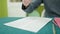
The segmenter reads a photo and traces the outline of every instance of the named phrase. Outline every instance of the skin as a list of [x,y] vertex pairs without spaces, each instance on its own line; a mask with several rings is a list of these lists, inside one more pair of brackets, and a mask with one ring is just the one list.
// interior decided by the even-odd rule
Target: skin
[[26,8],[31,2],[31,0],[22,0],[22,2]]

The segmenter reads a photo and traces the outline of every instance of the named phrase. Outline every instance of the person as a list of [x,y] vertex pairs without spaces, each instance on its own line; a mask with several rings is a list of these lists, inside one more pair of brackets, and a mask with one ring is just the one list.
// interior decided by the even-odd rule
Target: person
[[[32,11],[35,10],[42,2],[43,1],[44,4],[44,7],[45,7],[45,14],[44,14],[44,17],[60,17],[60,0],[28,0],[28,1],[27,0],[22,1],[24,5],[25,6],[27,7],[25,10],[26,13],[31,13]],[[26,5],[26,3],[28,4]],[[28,6],[28,7],[27,6]]]
[[31,3],[31,0],[22,0],[22,9],[24,10],[28,8],[30,3]]

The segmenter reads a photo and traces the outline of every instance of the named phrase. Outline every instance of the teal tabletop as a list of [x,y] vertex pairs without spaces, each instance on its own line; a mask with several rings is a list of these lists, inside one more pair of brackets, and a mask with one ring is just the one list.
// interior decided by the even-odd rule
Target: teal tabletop
[[[36,33],[32,32],[19,29],[7,26],[3,25],[6,23],[14,21],[19,19],[23,19],[22,18],[14,17],[9,17],[5,18],[0,18],[0,34],[54,34],[53,29],[52,23],[53,24],[51,20],[47,25],[46,25],[39,31]],[[56,33],[56,34],[60,34],[60,28],[56,26],[55,25]]]

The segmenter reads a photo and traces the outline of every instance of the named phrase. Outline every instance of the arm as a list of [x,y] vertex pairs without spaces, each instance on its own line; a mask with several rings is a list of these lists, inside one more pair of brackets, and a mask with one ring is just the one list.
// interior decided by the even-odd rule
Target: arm
[[22,0],[22,8],[23,10],[27,9],[30,4],[32,1],[33,0]]
[[26,14],[27,13],[30,13],[40,5],[42,1],[40,0],[33,0],[31,4],[30,4],[28,8],[25,9]]
[[25,7],[23,3],[22,6],[23,11],[24,10],[28,8],[30,6]]

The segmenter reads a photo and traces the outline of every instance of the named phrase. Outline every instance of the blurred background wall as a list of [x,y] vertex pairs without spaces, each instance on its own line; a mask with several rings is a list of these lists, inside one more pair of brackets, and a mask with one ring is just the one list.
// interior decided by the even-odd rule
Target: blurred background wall
[[[26,17],[26,13],[20,9],[22,8],[21,5],[22,7],[22,2],[19,0],[0,0],[0,18],[5,17]],[[40,5],[39,7],[30,14],[27,16],[39,16],[40,17],[42,13],[42,12],[44,9],[44,5]]]

